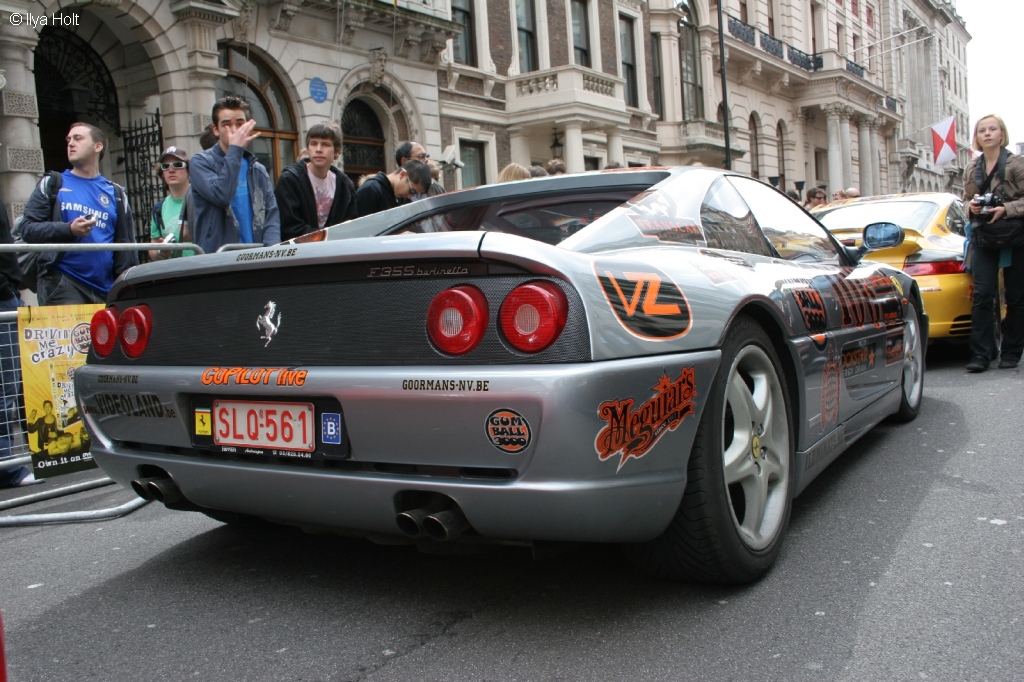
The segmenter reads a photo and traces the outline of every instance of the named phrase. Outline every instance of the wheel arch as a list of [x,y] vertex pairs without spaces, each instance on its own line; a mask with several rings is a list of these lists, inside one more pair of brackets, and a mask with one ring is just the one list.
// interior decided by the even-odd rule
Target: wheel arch
[[801,445],[799,441],[800,428],[798,428],[801,411],[799,397],[802,387],[802,375],[797,370],[797,362],[793,355],[793,347],[788,342],[787,326],[774,309],[766,302],[754,299],[738,309],[726,329],[727,332],[738,315],[745,315],[753,319],[768,335],[781,365],[786,382],[788,396],[790,403],[790,418],[795,448],[799,449]]

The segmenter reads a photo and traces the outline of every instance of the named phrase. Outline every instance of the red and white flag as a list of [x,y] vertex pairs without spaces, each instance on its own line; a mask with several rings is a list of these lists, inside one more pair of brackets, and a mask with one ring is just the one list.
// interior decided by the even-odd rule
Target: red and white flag
[[954,115],[950,117],[932,126],[931,126],[933,142],[933,156],[935,164],[943,164],[956,159],[955,120]]

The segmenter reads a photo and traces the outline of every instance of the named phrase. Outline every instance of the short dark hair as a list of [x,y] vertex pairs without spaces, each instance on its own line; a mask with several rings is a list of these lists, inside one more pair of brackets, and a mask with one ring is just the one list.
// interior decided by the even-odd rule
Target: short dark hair
[[99,161],[104,158],[108,144],[107,137],[103,131],[94,125],[82,122],[76,122],[71,125],[68,130],[69,135],[72,129],[76,127],[86,127],[89,131],[90,136],[94,143],[100,143],[102,147],[99,154]]
[[553,158],[547,163],[546,168],[549,175],[554,175],[567,172],[566,164],[561,158]]
[[306,134],[306,143],[307,149],[312,138],[325,139],[329,139],[332,143],[336,152],[340,152],[342,147],[342,141],[340,131],[337,125],[332,122],[324,122],[313,125]]
[[538,165],[534,165],[529,167],[529,171],[532,177],[542,177],[550,175],[544,168]]
[[218,144],[219,139],[217,135],[214,131],[214,124],[210,123],[204,130],[200,137],[199,142],[203,152]]
[[395,151],[395,162],[397,166],[402,166],[402,158],[411,159],[411,153],[413,148],[417,143],[413,141],[405,141],[398,146]]
[[431,186],[432,180],[429,168],[425,162],[415,159],[411,159],[402,165],[401,169],[405,170],[411,183],[418,185],[426,189]]
[[219,128],[218,115],[221,110],[243,110],[247,121],[251,118],[251,111],[247,102],[240,97],[232,95],[228,95],[217,100],[213,106],[212,111],[213,125]]

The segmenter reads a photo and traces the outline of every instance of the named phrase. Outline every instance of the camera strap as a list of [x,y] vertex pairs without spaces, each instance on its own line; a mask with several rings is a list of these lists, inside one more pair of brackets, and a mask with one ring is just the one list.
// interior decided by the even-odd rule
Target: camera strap
[[1002,148],[1000,152],[1000,156],[995,166],[992,171],[987,177],[984,175],[985,161],[984,157],[979,157],[976,172],[975,182],[979,187],[979,194],[985,194],[989,192],[994,177],[998,176],[1000,184],[1005,176],[1005,166],[1009,154],[1006,148]]

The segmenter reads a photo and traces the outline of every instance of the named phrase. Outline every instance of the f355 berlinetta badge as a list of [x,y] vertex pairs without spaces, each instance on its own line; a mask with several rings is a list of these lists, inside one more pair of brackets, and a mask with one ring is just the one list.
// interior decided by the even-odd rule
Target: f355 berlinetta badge
[[282,316],[282,312],[277,312],[276,321],[274,317],[276,310],[276,303],[272,301],[268,301],[264,309],[264,313],[257,318],[257,328],[263,332],[262,340],[267,340],[263,347],[267,347],[280,328]]

